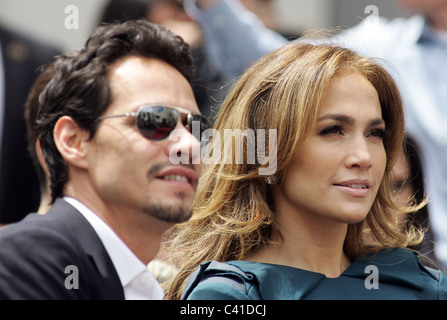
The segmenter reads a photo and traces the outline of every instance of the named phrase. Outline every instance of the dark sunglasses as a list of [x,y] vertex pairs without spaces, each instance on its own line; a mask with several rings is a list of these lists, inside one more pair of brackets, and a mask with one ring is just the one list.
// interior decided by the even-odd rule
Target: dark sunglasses
[[118,115],[102,116],[97,119],[99,120],[120,117],[136,117],[136,125],[140,133],[147,139],[153,141],[159,141],[167,138],[170,134],[177,126],[180,121],[187,130],[200,142],[203,132],[207,129],[211,128],[210,122],[203,116],[199,114],[195,114],[183,108],[152,105],[141,106],[137,112],[132,112]]

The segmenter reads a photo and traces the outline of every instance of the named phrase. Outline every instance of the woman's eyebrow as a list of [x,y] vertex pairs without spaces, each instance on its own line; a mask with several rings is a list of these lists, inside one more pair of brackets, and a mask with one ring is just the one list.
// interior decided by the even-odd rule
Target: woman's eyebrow
[[383,125],[385,125],[386,124],[384,120],[382,118],[378,118],[370,121],[370,126]]
[[[322,116],[317,119],[318,122],[321,121],[329,119],[329,120],[333,120],[351,125],[355,123],[355,119],[349,116],[342,114],[327,114]],[[373,126],[385,124],[385,121],[381,118],[372,119],[369,123],[370,126]]]
[[340,114],[327,114],[318,118],[318,121],[321,121],[329,119],[329,120],[333,120],[349,124],[353,124],[355,122],[353,118],[346,115]]

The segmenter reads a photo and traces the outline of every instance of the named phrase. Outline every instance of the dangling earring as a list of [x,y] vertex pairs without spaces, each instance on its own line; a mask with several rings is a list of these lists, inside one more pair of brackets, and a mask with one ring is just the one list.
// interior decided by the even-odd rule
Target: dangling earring
[[276,183],[277,182],[277,178],[276,175],[268,175],[270,176],[266,176],[265,179],[266,183],[271,185]]

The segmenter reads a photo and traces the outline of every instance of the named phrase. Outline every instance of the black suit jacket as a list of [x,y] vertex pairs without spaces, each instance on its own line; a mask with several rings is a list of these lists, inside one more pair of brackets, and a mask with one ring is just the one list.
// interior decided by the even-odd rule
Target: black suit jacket
[[99,237],[89,223],[77,209],[62,199],[58,199],[46,215],[31,214],[18,223],[12,224],[0,229],[0,299],[87,299],[91,300],[106,299],[124,299],[124,291],[115,268]]
[[0,178],[0,224],[19,221],[28,213],[38,209],[40,197],[40,193],[37,175],[27,149],[27,135],[24,114],[24,107],[30,88],[39,74],[39,67],[52,61],[59,52],[54,48],[38,43],[18,34],[0,27],[0,41],[3,60],[4,72],[5,87],[4,108],[4,117],[2,126],[3,130],[1,145]]

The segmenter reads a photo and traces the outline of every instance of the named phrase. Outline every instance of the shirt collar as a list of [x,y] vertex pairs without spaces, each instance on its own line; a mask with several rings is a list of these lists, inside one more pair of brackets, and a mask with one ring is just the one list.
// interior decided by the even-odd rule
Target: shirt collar
[[73,198],[65,196],[64,200],[71,204],[85,217],[95,230],[102,242],[114,265],[123,287],[126,299],[142,299],[159,300],[163,298],[163,291],[161,287],[146,265],[142,263],[120,238],[116,234],[101,218],[81,202]]

